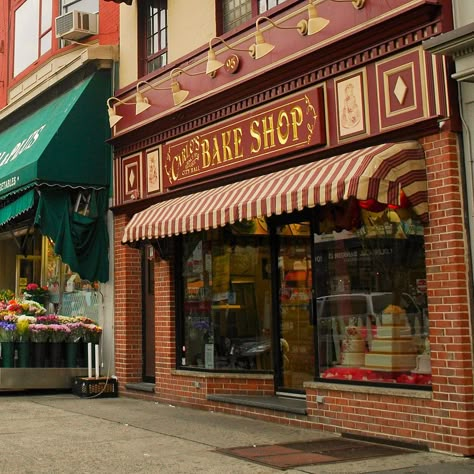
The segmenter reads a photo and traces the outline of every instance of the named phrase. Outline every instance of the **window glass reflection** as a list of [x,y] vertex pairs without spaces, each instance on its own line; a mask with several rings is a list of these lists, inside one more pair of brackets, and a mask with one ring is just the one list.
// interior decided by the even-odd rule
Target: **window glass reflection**
[[271,297],[270,276],[268,272],[269,254],[269,244],[264,221],[255,220],[230,225],[223,229],[185,235],[183,246],[183,263],[182,274],[184,290],[184,305],[183,322],[184,342],[180,361],[182,366],[212,370],[267,370],[272,367],[271,354]]

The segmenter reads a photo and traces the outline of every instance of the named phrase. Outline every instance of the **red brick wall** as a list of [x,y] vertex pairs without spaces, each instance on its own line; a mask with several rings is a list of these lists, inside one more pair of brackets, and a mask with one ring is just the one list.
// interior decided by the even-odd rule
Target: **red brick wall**
[[[461,180],[462,172],[456,135],[444,132],[420,140],[426,152],[430,221],[425,230],[428,298],[433,375],[433,392],[331,384],[310,384],[307,390],[308,417],[286,416],[279,412],[214,402],[205,399],[207,394],[274,394],[273,379],[259,377],[190,373],[175,371],[175,342],[173,277],[174,261],[159,261],[156,266],[156,393],[152,395],[123,390],[123,382],[139,380],[135,368],[140,366],[140,353],[135,349],[141,340],[140,318],[139,263],[138,252],[122,245],[120,239],[116,239],[116,354],[117,368],[122,394],[269,420],[276,422],[337,432],[346,432],[426,445],[432,449],[467,455],[474,455],[474,416],[472,342],[468,302],[468,248],[464,225]],[[116,216],[116,235],[121,235],[125,221],[123,216]],[[323,403],[318,403],[316,396],[323,397]]]
[[[467,237],[464,226],[461,179],[462,172],[456,135],[445,132],[419,140],[425,149],[428,183],[428,192],[430,221],[425,230],[425,241],[433,389],[431,398],[412,398],[408,390],[399,396],[393,394],[349,392],[332,389],[312,389],[308,391],[308,406],[312,417],[325,428],[331,427],[340,432],[387,437],[395,440],[416,442],[427,445],[433,449],[467,455],[474,455],[474,390],[473,383],[472,338],[468,303],[469,293],[469,267]],[[324,397],[324,404],[316,403],[316,395]]]
[[142,288],[141,259],[139,251],[122,244],[121,240],[127,220],[124,216],[116,216],[114,220],[114,236],[115,258],[114,262],[115,306],[115,329],[114,333],[115,339],[115,364],[117,377],[121,383],[142,381]]

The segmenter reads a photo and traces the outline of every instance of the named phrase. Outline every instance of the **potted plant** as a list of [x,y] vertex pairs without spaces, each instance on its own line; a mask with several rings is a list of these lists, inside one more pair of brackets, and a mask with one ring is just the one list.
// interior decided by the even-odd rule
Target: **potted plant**
[[30,324],[29,327],[30,339],[32,343],[32,347],[33,357],[32,361],[34,367],[46,367],[46,351],[47,343],[49,336],[49,325],[43,324],[36,324]]
[[63,343],[67,340],[67,338],[70,333],[70,328],[65,324],[47,324],[49,336],[49,345],[50,367],[62,367],[63,351],[64,347]]
[[29,328],[30,324],[36,321],[32,317],[24,315],[19,315],[16,320],[17,341],[18,353],[18,361],[19,367],[24,368],[29,366],[29,351],[30,345],[29,341],[30,337],[30,332]]
[[1,289],[0,292],[0,302],[5,303],[7,303],[14,298],[14,294],[12,290],[8,289]]
[[69,332],[66,338],[66,367],[77,367],[77,358],[79,346],[80,341],[83,336],[84,332],[83,323],[76,321],[71,317],[70,322],[63,323],[69,328]]
[[28,283],[24,291],[24,297],[28,300],[35,301],[43,306],[45,306],[47,302],[47,299],[49,295],[49,291],[47,286],[41,286],[36,283]]

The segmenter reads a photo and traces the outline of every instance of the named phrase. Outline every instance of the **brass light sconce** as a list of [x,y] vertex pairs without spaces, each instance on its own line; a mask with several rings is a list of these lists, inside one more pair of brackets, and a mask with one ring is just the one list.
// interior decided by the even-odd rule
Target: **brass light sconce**
[[179,105],[186,100],[189,94],[188,90],[181,89],[179,82],[174,78],[182,74],[190,76],[195,76],[205,74],[204,72],[190,73],[180,68],[175,68],[170,72],[171,86],[172,93],[174,104],[175,106]]
[[151,107],[151,105],[148,98],[144,97],[142,93],[141,93],[139,89],[141,85],[146,85],[150,88],[156,90],[171,90],[171,87],[160,88],[154,86],[150,83],[146,81],[139,81],[136,86],[136,115],[140,114],[146,110]]
[[330,22],[329,20],[318,16],[317,10],[312,0],[308,0],[308,20],[302,20],[298,23],[299,29],[298,31],[305,31],[307,35],[312,35],[317,33],[325,28]]
[[125,102],[115,97],[110,97],[107,101],[107,106],[109,118],[109,122],[110,128],[113,128],[123,117],[117,114],[115,110],[115,106],[110,105],[112,101],[114,101],[123,105],[135,105],[135,102]]
[[207,63],[206,68],[206,74],[211,77],[215,77],[215,75],[218,69],[223,68],[224,64],[216,58],[215,52],[212,46],[212,40],[220,40],[228,49],[236,51],[241,51],[250,53],[250,49],[239,49],[231,46],[223,39],[219,37],[214,37],[209,40],[209,47]]
[[188,90],[181,89],[181,86],[175,78],[181,74],[185,74],[191,76],[201,75],[205,72],[190,73],[180,68],[175,68],[170,73],[170,87],[157,87],[147,81],[141,81],[136,84],[136,108],[135,110],[137,115],[145,111],[152,105],[147,97],[144,97],[140,90],[140,86],[145,85],[154,90],[171,90],[174,104],[176,106],[180,105],[181,103],[185,101],[189,94]]
[[303,36],[308,33],[307,24],[303,21],[299,22],[296,26],[285,27],[277,24],[267,17],[259,17],[256,22],[255,42],[250,48],[249,53],[251,57],[255,59],[259,59],[269,53],[273,50],[275,46],[265,41],[263,34],[260,29],[259,26],[260,21],[265,20],[269,22],[275,27],[279,29],[295,29]]

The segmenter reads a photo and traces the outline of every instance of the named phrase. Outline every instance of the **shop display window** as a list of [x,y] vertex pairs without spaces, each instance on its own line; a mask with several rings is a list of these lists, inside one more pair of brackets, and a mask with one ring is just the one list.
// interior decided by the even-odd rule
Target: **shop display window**
[[429,326],[426,298],[426,283],[423,227],[411,210],[398,208],[366,209],[359,204],[353,207],[351,201],[339,205],[319,209],[319,233],[315,234],[314,258],[317,296],[317,331],[319,376],[328,381],[341,380],[374,383],[406,384],[428,387],[431,383],[431,369],[428,330]]
[[196,368],[207,370],[224,370],[249,371],[272,370],[271,345],[271,283],[268,271],[269,255],[269,239],[264,222],[252,221],[227,226],[221,229],[183,235],[182,277],[184,294],[182,327],[183,331],[181,354],[179,360],[181,367]]

